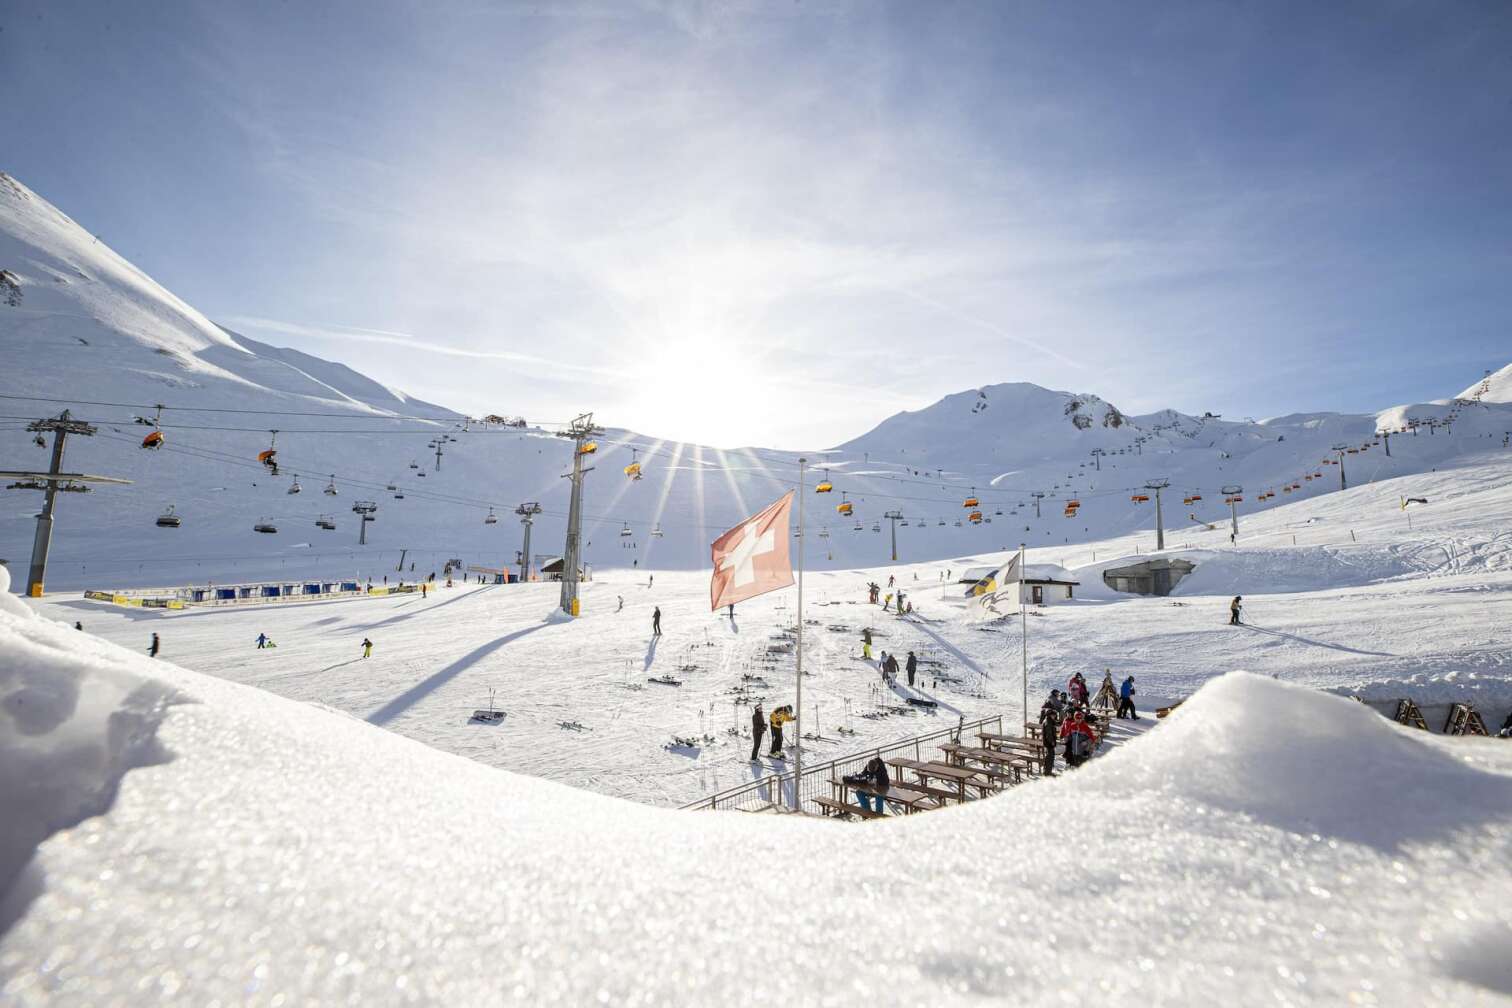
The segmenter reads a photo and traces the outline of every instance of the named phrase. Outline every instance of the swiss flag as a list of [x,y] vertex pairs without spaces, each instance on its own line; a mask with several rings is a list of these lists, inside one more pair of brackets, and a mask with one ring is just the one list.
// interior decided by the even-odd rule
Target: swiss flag
[[766,593],[790,586],[794,583],[789,550],[789,524],[794,492],[790,491],[784,497],[720,536],[711,546],[713,573],[711,581],[711,611]]

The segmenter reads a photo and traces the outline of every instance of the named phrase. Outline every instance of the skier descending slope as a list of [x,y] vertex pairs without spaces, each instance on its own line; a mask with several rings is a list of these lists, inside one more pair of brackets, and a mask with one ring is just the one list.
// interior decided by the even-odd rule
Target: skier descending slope
[[370,639],[365,637],[361,644],[363,651],[362,658],[366,659],[370,657],[374,646]]
[[1230,603],[1230,608],[1231,616],[1230,625],[1242,625],[1240,617],[1242,606],[1242,597],[1236,595]]

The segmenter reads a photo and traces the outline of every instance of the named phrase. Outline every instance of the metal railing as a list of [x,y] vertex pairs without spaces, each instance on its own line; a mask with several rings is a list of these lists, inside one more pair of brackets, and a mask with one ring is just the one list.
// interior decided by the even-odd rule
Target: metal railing
[[[834,790],[832,780],[860,771],[873,756],[884,758],[909,757],[922,761],[938,758],[938,753],[926,752],[926,745],[947,740],[956,740],[981,730],[1003,734],[1004,715],[1000,714],[949,727],[812,765],[805,761],[801,781],[796,782],[800,799],[805,802],[817,796],[832,797]],[[729,809],[753,812],[792,808],[795,772],[786,771],[723,790],[683,806],[684,810]]]

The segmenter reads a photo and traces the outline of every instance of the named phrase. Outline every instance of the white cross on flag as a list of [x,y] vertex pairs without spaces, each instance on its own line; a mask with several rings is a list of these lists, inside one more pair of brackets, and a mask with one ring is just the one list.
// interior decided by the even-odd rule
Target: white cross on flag
[[789,521],[794,494],[791,490],[784,497],[720,536],[711,545],[713,572],[711,583],[711,611],[766,593],[790,586],[794,583],[789,550]]

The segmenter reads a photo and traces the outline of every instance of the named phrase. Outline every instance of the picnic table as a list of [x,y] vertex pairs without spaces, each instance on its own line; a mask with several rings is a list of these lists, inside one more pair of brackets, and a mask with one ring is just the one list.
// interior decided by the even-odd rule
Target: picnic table
[[891,784],[885,788],[846,782],[838,778],[832,778],[830,782],[842,799],[847,789],[870,796],[882,798],[885,802],[901,806],[905,814],[932,809],[940,807],[939,799],[922,789],[899,784]]
[[[886,760],[887,764],[895,769],[912,771],[920,780],[919,789],[939,798],[964,802],[968,800],[966,789],[968,785],[983,786],[973,771],[943,763],[922,761],[899,757]],[[953,790],[929,786],[929,780],[941,780],[953,786]]]
[[1023,737],[987,732],[981,732],[976,735],[988,747],[999,746],[1006,748],[1023,750],[1035,754],[1042,755],[1045,747],[1042,737]]
[[1020,779],[1024,770],[1033,768],[1036,764],[1034,759],[1026,754],[1018,753],[1009,753],[998,750],[976,747],[955,743],[944,743],[939,747],[947,753],[952,763],[963,766],[969,761],[1010,768],[1014,775],[1016,781]]

